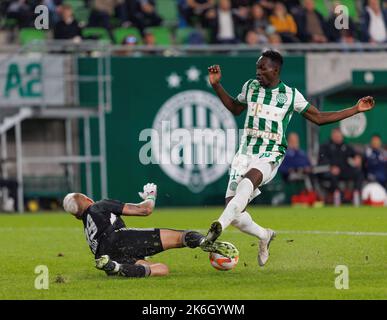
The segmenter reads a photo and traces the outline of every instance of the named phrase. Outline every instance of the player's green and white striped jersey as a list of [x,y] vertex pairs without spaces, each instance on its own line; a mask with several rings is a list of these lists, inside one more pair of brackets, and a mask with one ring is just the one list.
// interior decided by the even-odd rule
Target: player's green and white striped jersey
[[268,152],[274,152],[279,153],[277,161],[284,156],[287,146],[286,133],[286,129],[291,119],[293,112],[303,113],[306,112],[310,105],[299,91],[286,85],[281,81],[277,87],[268,89],[261,86],[257,80],[249,80],[243,85],[242,92],[238,95],[237,100],[242,103],[247,105],[247,112],[243,134],[238,152],[241,154],[252,155],[262,154]]

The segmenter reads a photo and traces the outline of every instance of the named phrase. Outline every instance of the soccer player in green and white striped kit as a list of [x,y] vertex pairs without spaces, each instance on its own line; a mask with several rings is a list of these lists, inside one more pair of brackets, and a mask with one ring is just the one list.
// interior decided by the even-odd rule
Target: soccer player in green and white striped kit
[[360,112],[371,110],[374,106],[374,98],[369,96],[361,98],[353,107],[335,112],[321,112],[309,103],[297,89],[288,86],[280,80],[280,74],[283,63],[283,59],[280,53],[269,49],[263,53],[256,63],[256,79],[248,80],[243,86],[241,93],[234,100],[225,90],[220,83],[221,77],[221,70],[218,64],[209,67],[209,81],[218,96],[226,108],[235,115],[247,111],[244,130],[239,149],[234,158],[231,166],[229,182],[225,197],[226,207],[218,220],[213,222],[206,237],[208,241],[215,241],[226,228],[231,224],[242,231],[260,239],[259,243],[258,262],[260,266],[264,266],[269,259],[269,246],[276,233],[272,230],[264,228],[255,223],[245,208],[251,200],[260,194],[259,188],[273,179],[284,158],[287,146],[286,135],[286,129],[295,110],[307,119],[318,125],[322,125],[339,121],[352,116]]

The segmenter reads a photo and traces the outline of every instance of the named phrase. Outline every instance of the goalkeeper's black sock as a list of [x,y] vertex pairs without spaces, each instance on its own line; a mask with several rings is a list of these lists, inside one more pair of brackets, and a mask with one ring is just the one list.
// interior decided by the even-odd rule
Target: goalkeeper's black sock
[[110,260],[109,261],[104,267],[103,270],[109,273],[114,274],[119,272],[120,266],[117,262]]
[[204,235],[200,234],[199,232],[193,231],[184,231],[183,236],[183,245],[190,248],[194,248],[199,247],[204,240],[205,239]]
[[150,266],[148,265],[144,265],[140,264],[136,265],[136,264],[133,265],[124,263],[120,265],[120,268],[119,275],[126,277],[133,277],[137,278],[146,277],[150,276],[151,272]]

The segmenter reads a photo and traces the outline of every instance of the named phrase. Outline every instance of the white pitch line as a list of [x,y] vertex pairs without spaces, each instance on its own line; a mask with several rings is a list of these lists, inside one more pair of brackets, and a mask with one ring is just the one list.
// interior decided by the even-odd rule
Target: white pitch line
[[[311,230],[276,230],[277,234],[289,234],[312,235],[336,235],[359,236],[378,236],[385,237],[387,236],[387,232],[373,232],[351,231],[333,231]],[[0,232],[29,231],[35,232],[37,231],[46,232],[55,231],[61,231],[82,232],[83,230],[77,227],[0,227]],[[235,230],[225,230],[224,233],[241,233],[241,231]],[[198,231],[204,233],[208,231],[207,229],[195,229]]]
[[[344,231],[331,231],[309,230],[275,230],[277,234],[294,234],[315,235],[339,235],[360,236],[381,236],[383,237],[387,236],[387,232],[366,232]],[[241,231],[235,230],[226,230],[225,233],[241,233]],[[207,232],[207,230],[199,230],[197,231],[203,232]]]
[[306,234],[327,235],[340,235],[361,236],[387,236],[387,232],[364,232],[344,231],[328,231],[308,230],[304,231],[296,230],[280,230],[276,232],[279,234]]

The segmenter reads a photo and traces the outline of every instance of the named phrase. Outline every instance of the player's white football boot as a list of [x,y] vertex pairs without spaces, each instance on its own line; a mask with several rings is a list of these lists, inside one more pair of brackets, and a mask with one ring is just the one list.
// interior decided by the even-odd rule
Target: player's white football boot
[[267,262],[269,258],[270,253],[269,252],[269,248],[271,241],[275,238],[276,234],[273,230],[269,229],[267,229],[268,235],[268,239],[259,241],[258,263],[262,268]]

